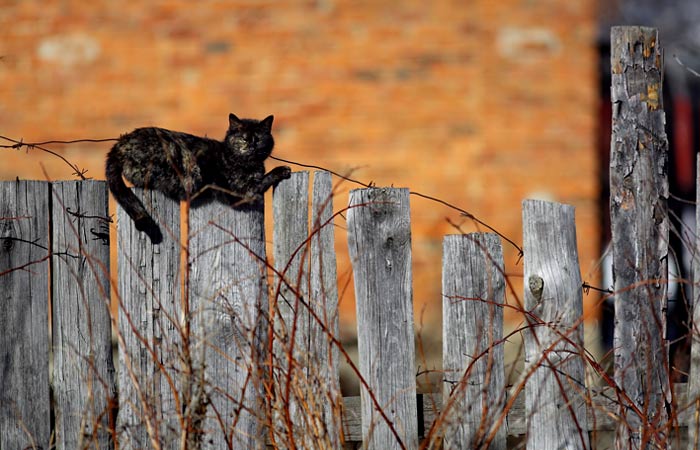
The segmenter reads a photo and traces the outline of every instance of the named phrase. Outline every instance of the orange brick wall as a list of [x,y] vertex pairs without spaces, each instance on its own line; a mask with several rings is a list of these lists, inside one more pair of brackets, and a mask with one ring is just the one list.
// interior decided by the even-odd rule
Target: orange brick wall
[[[531,195],[576,205],[579,247],[584,278],[595,281],[592,271],[599,249],[595,140],[597,97],[594,1],[543,0],[407,1],[183,1],[42,1],[2,2],[0,16],[0,134],[29,141],[113,137],[139,126],[153,125],[215,137],[224,135],[228,113],[260,118],[275,113],[276,156],[328,167],[380,185],[404,186],[457,203],[520,244],[520,202]],[[443,206],[412,197],[415,302],[418,313],[426,306],[426,322],[439,318],[441,235],[455,231],[446,217],[472,232],[473,223]],[[0,154],[0,179],[43,178],[42,165],[51,179],[71,179],[71,171],[57,159],[40,153],[7,150]],[[56,148],[68,159],[89,170],[88,177],[103,178],[103,159],[110,144],[82,144]],[[515,250],[506,245],[505,256],[509,273],[520,273]],[[342,220],[338,229],[342,273],[348,268]],[[344,206],[351,185],[345,184],[335,206]],[[352,316],[353,305],[347,300],[345,314]]]

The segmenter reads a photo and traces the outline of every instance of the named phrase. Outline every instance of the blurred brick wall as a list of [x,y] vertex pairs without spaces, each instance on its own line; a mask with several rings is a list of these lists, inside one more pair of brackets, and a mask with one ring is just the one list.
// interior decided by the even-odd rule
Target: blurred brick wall
[[[407,1],[183,1],[135,2],[45,0],[0,3],[0,134],[29,141],[113,137],[139,126],[151,125],[222,138],[229,113],[258,118],[275,113],[276,156],[344,171],[358,167],[352,176],[381,185],[407,186],[461,206],[520,244],[520,200],[534,196],[575,205],[583,278],[596,282],[595,267],[599,243],[595,149],[594,144],[597,103],[594,1],[543,0]],[[418,314],[426,304],[426,322],[439,318],[441,235],[455,231],[446,218],[473,232],[473,224],[445,207],[412,196],[415,303]],[[42,153],[6,150],[0,155],[0,179],[43,178],[42,165],[51,179],[73,179],[63,162]],[[82,144],[55,148],[96,178],[103,178],[103,161],[110,144]],[[341,253],[340,273],[347,271],[345,233],[340,220],[338,249]],[[521,273],[515,250],[504,244],[508,272]],[[344,184],[335,208],[345,205],[350,184]],[[347,317],[354,313],[352,303],[345,301]]]

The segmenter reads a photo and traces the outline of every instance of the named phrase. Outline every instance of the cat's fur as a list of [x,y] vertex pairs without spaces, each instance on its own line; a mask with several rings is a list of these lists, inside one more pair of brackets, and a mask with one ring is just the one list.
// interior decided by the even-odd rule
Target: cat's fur
[[158,226],[139,200],[123,181],[122,176],[135,186],[161,191],[175,200],[201,200],[205,198],[227,199],[234,206],[252,202],[259,202],[267,189],[290,177],[291,169],[286,166],[277,167],[265,174],[264,161],[271,153],[274,145],[271,129],[273,118],[272,114],[263,120],[241,119],[230,113],[229,127],[224,140],[220,141],[154,127],[140,128],[121,137],[108,154],[106,164],[106,176],[110,190],[116,199],[133,220],[137,229],[146,233],[154,244],[162,242],[162,234]]

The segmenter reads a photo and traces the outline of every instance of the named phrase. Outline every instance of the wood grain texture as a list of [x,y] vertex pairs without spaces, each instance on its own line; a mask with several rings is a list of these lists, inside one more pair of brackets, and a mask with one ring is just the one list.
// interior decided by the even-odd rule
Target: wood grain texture
[[274,398],[274,433],[281,446],[292,448],[297,445],[307,448],[317,448],[320,444],[315,442],[313,418],[318,411],[313,404],[317,394],[310,390],[315,386],[309,382],[310,368],[310,358],[314,349],[310,348],[309,334],[310,316],[308,306],[308,277],[309,269],[308,212],[309,172],[294,172],[290,178],[279,183],[273,191],[273,210],[274,266],[277,273],[271,306],[274,315],[273,378],[278,381],[272,385],[276,391]]
[[110,274],[108,194],[105,181],[66,181],[52,183],[52,241],[53,257],[51,261],[52,273],[52,285],[53,383],[56,445],[58,449],[75,449],[88,445],[92,448],[108,449],[113,446],[109,423],[116,400],[114,367],[112,354],[110,304]]
[[314,174],[312,194],[311,228],[312,232],[310,278],[310,306],[320,321],[310,321],[310,348],[316,349],[313,358],[313,364],[322,396],[319,400],[320,406],[323,410],[321,431],[325,430],[329,446],[333,448],[340,448],[341,413],[342,401],[339,374],[339,349],[331,342],[328,332],[339,338],[339,320],[337,274],[333,212],[333,189],[331,173],[317,170]]
[[[617,448],[638,448],[643,439],[648,443],[648,448],[665,445],[668,436],[663,430],[656,432],[653,428],[662,429],[669,423],[665,405],[672,402],[668,384],[668,358],[665,339],[665,316],[668,271],[667,267],[669,228],[667,208],[668,190],[667,168],[668,142],[665,131],[665,116],[662,106],[662,54],[656,29],[640,27],[613,27],[611,32],[612,100],[613,105],[610,174],[610,204],[616,320],[614,333],[615,381],[643,414],[638,414],[633,408],[625,407],[620,410],[623,419],[616,436]],[[656,423],[652,425],[648,419],[653,417]]]
[[[381,189],[370,188],[350,191],[350,208],[347,215],[348,229],[348,243],[354,274],[358,330],[358,345],[361,373],[369,388],[361,387],[362,409],[362,425],[365,445],[370,449],[417,448],[417,437],[415,355],[413,320],[411,255],[411,238],[408,189],[385,188]],[[387,418],[381,416],[372,398],[376,401]]]
[[181,329],[180,237],[180,203],[172,200],[157,191],[134,189],[135,193],[161,225],[163,242],[154,246],[146,234],[138,231],[122,207],[117,207],[118,292],[119,371],[118,375],[119,397],[119,412],[117,420],[117,430],[120,448],[151,448],[157,443],[164,449],[177,449],[181,430],[178,419],[181,409],[181,400],[175,401],[181,393],[180,375],[183,371]]
[[[297,172],[276,187],[273,198],[275,269],[283,276],[283,283],[277,275],[272,304],[276,312],[273,378],[280,381],[273,385],[278,391],[275,397],[275,439],[277,444],[285,447],[300,446],[304,448],[338,448],[340,444],[340,395],[338,365],[338,350],[330,341],[326,329],[337,336],[338,324],[336,268],[332,224],[320,227],[332,217],[331,174],[317,172],[314,178],[311,225],[314,230],[313,236],[309,235],[308,172]],[[292,356],[296,364],[289,364],[288,355]]]
[[[234,209],[217,201],[190,210],[189,266],[190,272],[189,288],[192,338],[194,342],[192,351],[196,368],[204,371],[204,392],[192,399],[210,400],[208,405],[192,403],[191,409],[202,409],[206,405],[206,417],[200,425],[209,432],[202,444],[203,448],[220,449],[230,445],[234,448],[262,448],[265,442],[267,421],[263,389],[267,364],[268,300],[266,276],[267,268],[264,231],[264,213],[262,206]],[[201,384],[197,382],[193,384],[196,391]]]
[[691,351],[690,371],[688,378],[688,398],[691,403],[690,409],[692,413],[688,422],[688,448],[692,450],[700,450],[700,205],[700,170],[700,156],[697,156],[696,166],[698,170],[696,172],[697,176],[696,185],[696,211],[695,250],[692,261],[693,279],[692,297],[693,301],[692,318],[692,326],[690,327]]
[[589,449],[583,352],[583,316],[582,283],[578,259],[574,210],[572,206],[536,200],[524,200],[523,205],[523,233],[525,310],[532,314],[528,318],[529,329],[525,334],[525,373],[535,370],[526,383],[527,448],[546,449]]
[[441,418],[444,428],[443,444],[445,449],[485,448],[506,449],[506,421],[501,419],[506,396],[503,345],[499,342],[503,333],[503,305],[505,301],[504,265],[500,240],[496,234],[475,233],[467,235],[447,235],[443,241],[442,309],[443,313],[443,405],[451,405]]
[[50,432],[48,307],[49,303],[49,183],[36,181],[8,181],[0,183],[0,234],[2,246],[0,253],[0,449],[20,449],[38,447],[49,448]]

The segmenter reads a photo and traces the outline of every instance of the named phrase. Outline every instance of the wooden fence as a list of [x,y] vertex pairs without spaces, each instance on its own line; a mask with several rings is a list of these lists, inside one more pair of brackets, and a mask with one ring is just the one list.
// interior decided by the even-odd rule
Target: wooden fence
[[[590,431],[614,430],[620,448],[667,447],[680,431],[688,434],[690,448],[698,448],[697,431],[700,427],[700,344],[695,330],[690,384],[670,387],[663,321],[668,234],[666,160],[662,110],[647,97],[661,80],[629,79],[642,66],[647,77],[660,67],[654,30],[623,27],[612,32],[622,50],[612,74],[616,106],[611,167],[611,198],[618,321],[615,333],[615,374],[608,377],[583,347],[582,290],[572,206],[530,199],[523,202],[523,236],[525,365],[520,377],[507,387],[504,370],[503,312],[507,287],[500,238],[490,233],[445,236],[443,247],[443,392],[416,396],[416,360],[412,297],[410,191],[393,187],[352,190],[348,207],[334,211],[332,177],[325,172],[298,173],[278,186],[273,196],[274,264],[267,262],[263,209],[234,210],[217,203],[182,209],[189,226],[181,230],[181,205],[156,192],[135,190],[164,229],[164,241],[154,247],[119,208],[116,214],[117,243],[110,242],[107,186],[102,181],[12,181],[0,183],[0,449],[151,448],[263,448],[266,444],[284,448],[338,448],[344,443],[361,442],[369,448],[505,448],[508,435],[525,435],[529,449],[591,448]],[[355,367],[338,340],[338,299],[333,223],[341,212],[346,218],[357,305],[359,362]],[[341,397],[337,367],[346,359],[361,379],[361,397]],[[606,386],[586,386],[585,371],[597,372]],[[117,245],[117,276],[111,278],[109,245]],[[110,301],[118,302],[118,318],[110,313]]]

